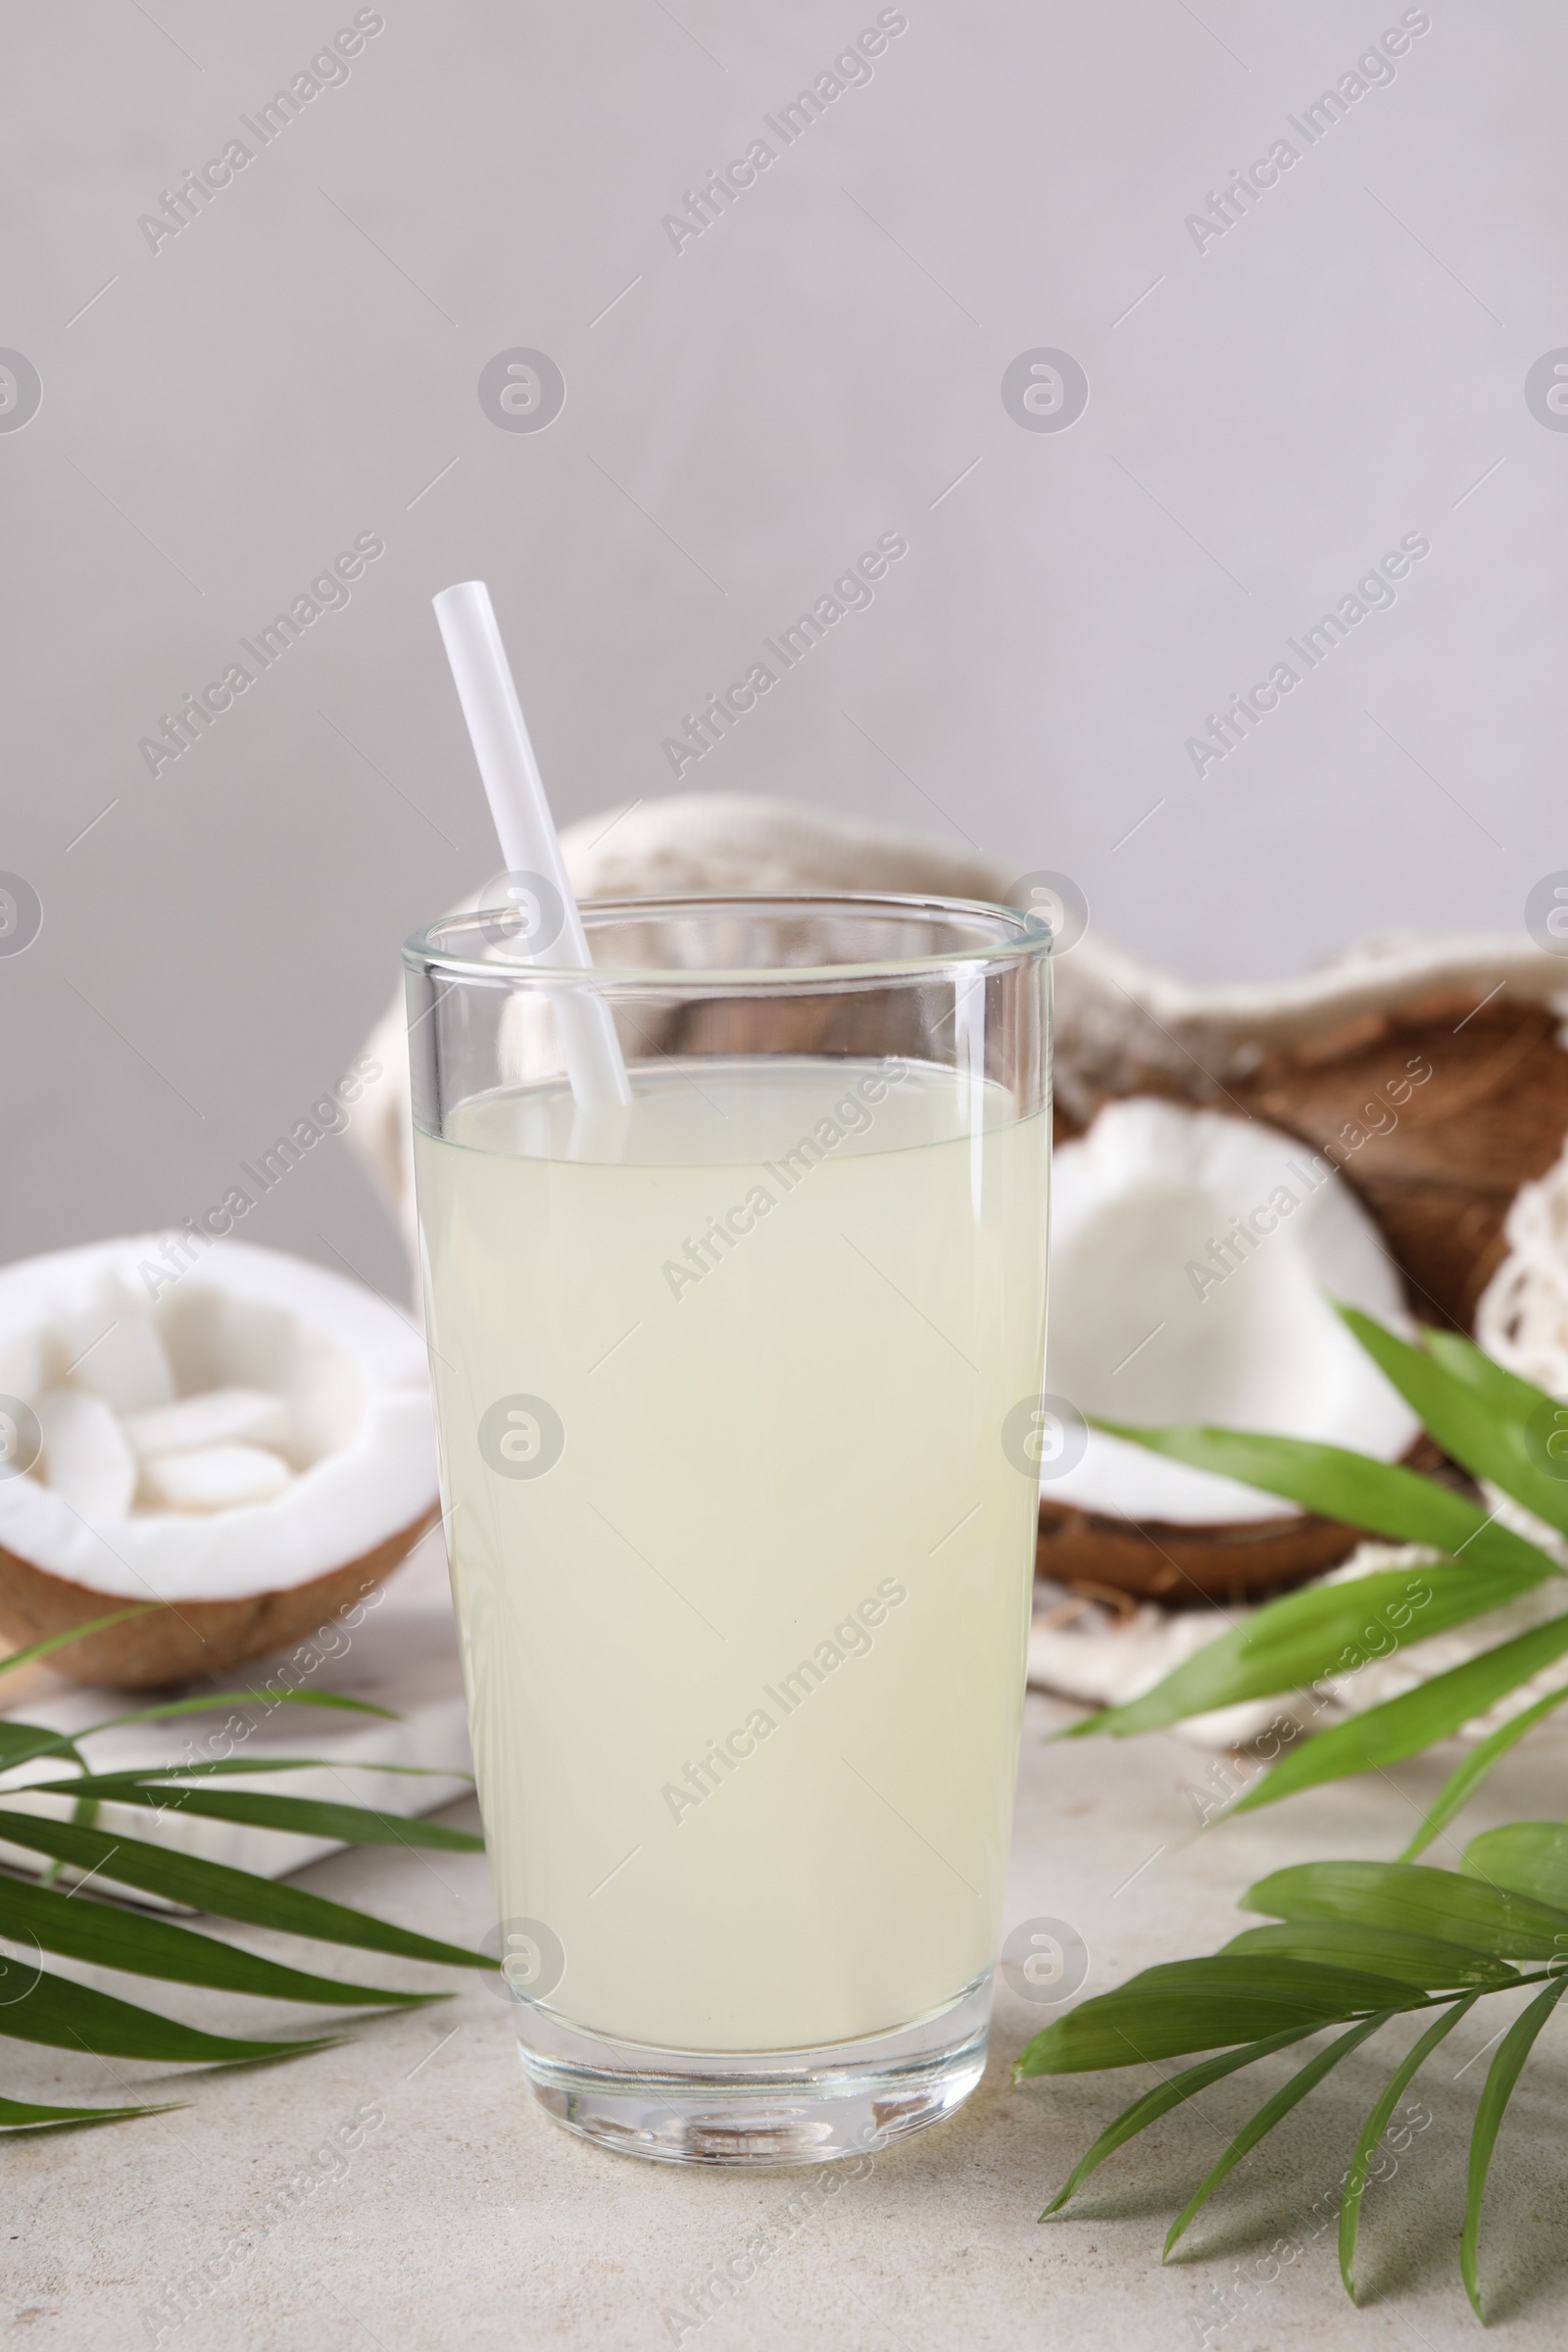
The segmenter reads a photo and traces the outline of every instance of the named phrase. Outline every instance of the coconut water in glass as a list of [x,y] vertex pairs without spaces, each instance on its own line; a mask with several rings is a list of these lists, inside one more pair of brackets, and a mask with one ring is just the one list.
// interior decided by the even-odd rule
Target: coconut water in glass
[[[408,953],[421,1255],[450,1558],[503,1967],[533,2089],[561,2120],[614,2146],[681,2161],[781,2164],[849,2155],[951,2112],[980,2077],[1010,1824],[1034,1551],[1038,1465],[1027,1442],[1042,1388],[1049,1153],[1049,938],[1021,914],[958,903],[843,897],[635,902],[585,907],[593,976],[517,956],[504,920],[457,917],[416,936]],[[630,1109],[582,1110],[565,1083],[555,1011],[564,990],[591,987],[612,1010],[632,1086]]]

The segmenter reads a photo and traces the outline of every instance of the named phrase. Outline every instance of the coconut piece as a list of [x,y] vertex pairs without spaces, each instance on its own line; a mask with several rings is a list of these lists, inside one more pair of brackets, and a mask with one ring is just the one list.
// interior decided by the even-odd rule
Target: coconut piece
[[172,1368],[144,1293],[139,1297],[123,1280],[110,1274],[93,1284],[86,1299],[60,1314],[55,1327],[66,1357],[65,1369],[75,1387],[100,1396],[121,1415],[171,1402],[176,1393]]
[[[1368,1216],[1331,1166],[1263,1125],[1145,1098],[1106,1106],[1085,1140],[1061,1148],[1054,1170],[1050,1387],[1089,1418],[1158,1426],[1194,1423],[1263,1431],[1354,1447],[1386,1460],[1400,1459],[1420,1437],[1418,1421],[1333,1311],[1336,1298],[1408,1330],[1399,1284]],[[1317,1572],[1348,1555],[1356,1531],[1312,1518],[1286,1501],[1091,1428],[1081,1456],[1043,1486],[1040,1567],[1058,1581],[1189,1597],[1234,1595]]]
[[[165,1605],[59,1651],[50,1663],[72,1679],[152,1689],[222,1670],[311,1631],[399,1564],[438,1513],[425,1350],[403,1315],[356,1282],[283,1254],[225,1240],[170,1286],[156,1234],[58,1253],[0,1270],[0,1358],[19,1382],[10,1393],[38,1412],[47,1447],[33,1471],[0,1480],[0,1635],[24,1643],[151,1598]],[[142,1437],[234,1425],[239,1391],[252,1425],[281,1432],[272,1446],[238,1438],[148,1454],[149,1476],[128,1508],[74,1507],[49,1479],[48,1426],[64,1414],[113,1416],[105,1398],[82,1387],[85,1362],[62,1379],[83,1329],[102,1328],[106,1303],[128,1300],[155,1343],[140,1353],[133,1423]],[[144,1266],[169,1285],[155,1304],[145,1302]],[[138,1468],[130,1440],[117,1427],[123,1463]]]
[[124,1431],[135,1452],[142,1457],[187,1451],[199,1447],[235,1443],[256,1446],[285,1445],[290,1435],[289,1413],[275,1394],[254,1389],[227,1387],[210,1390],[125,1418]]
[[256,1446],[236,1443],[211,1445],[188,1451],[154,1455],[142,1462],[141,1475],[142,1492],[150,1507],[186,1511],[212,1512],[271,1500],[290,1483],[290,1469],[278,1454]]
[[1276,985],[1197,988],[1150,971],[1090,936],[1057,966],[1056,1086],[1065,1134],[1080,1131],[1104,1102],[1143,1092],[1258,1114],[1335,1158],[1373,1214],[1426,1319],[1470,1327],[1481,1292],[1502,1255],[1501,1225],[1516,1189],[1548,1168],[1568,1128],[1568,1053],[1563,1052],[1566,963],[1522,938],[1408,936],[1368,943],[1318,973]]
[[[1152,1424],[1199,1423],[1286,1434],[1397,1459],[1420,1433],[1418,1420],[1347,1330],[1330,1301],[1339,1299],[1408,1330],[1399,1285],[1370,1221],[1341,1178],[1276,1131],[1227,1116],[1141,1099],[1106,1106],[1086,1140],[1061,1149],[1054,1168],[1050,1384],[1089,1417]],[[1082,1460],[1051,1482],[1051,1499],[1129,1519],[1204,1526],[1298,1516],[1292,1504],[1091,1429]]]
[[99,1396],[63,1387],[40,1396],[34,1408],[42,1435],[42,1471],[50,1491],[74,1511],[108,1519],[120,1519],[129,1511],[137,1486],[136,1460],[116,1414]]

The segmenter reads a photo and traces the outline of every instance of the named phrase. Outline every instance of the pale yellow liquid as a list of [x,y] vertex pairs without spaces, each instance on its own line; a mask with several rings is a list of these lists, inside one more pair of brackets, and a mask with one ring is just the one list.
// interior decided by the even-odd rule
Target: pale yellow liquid
[[[1004,1452],[1003,1420],[1040,1386],[1044,1338],[1047,1130],[1041,1115],[1018,1120],[1004,1091],[918,1065],[774,1058],[660,1065],[619,1135],[588,1146],[562,1093],[495,1094],[456,1109],[445,1141],[416,1136],[416,1173],[449,1539],[477,1772],[500,1918],[545,1921],[566,1954],[549,2008],[599,2034],[697,2053],[813,2048],[910,2024],[939,2010],[993,1965],[1011,1812],[1035,1534],[1036,1485]],[[497,1476],[477,1444],[486,1407],[515,1393],[547,1398],[565,1428],[564,1451],[544,1476]],[[728,1216],[732,1241],[698,1278],[684,1248]],[[779,1164],[824,1119],[842,1139]]]

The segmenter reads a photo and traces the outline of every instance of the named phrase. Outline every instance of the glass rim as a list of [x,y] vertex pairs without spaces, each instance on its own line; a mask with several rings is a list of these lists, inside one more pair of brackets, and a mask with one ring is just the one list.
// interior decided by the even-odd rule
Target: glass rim
[[413,932],[404,943],[403,957],[409,970],[489,984],[676,990],[722,989],[735,995],[761,988],[820,988],[848,982],[901,982],[966,969],[1005,968],[1052,954],[1054,936],[1037,915],[993,902],[912,894],[813,891],[674,893],[581,901],[580,910],[587,933],[615,921],[775,908],[781,916],[810,911],[969,921],[995,926],[998,935],[988,943],[905,957],[888,956],[816,964],[716,966],[648,965],[554,965],[542,960],[468,956],[446,948],[442,935],[472,930],[491,909],[475,908],[441,918]]

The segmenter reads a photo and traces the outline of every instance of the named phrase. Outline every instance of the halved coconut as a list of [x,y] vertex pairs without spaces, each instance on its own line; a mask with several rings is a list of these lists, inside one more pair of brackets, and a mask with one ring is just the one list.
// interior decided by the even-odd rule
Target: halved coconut
[[[1058,1150],[1054,1183],[1049,1387],[1089,1417],[1153,1425],[1208,1423],[1344,1445],[1392,1462],[1405,1454],[1421,1434],[1415,1417],[1347,1330],[1330,1301],[1353,1304],[1407,1331],[1400,1282],[1366,1213],[1329,1162],[1263,1124],[1141,1098],[1102,1109],[1087,1137]],[[1081,1459],[1045,1482],[1039,1565],[1060,1583],[1099,1583],[1177,1601],[1236,1595],[1321,1570],[1349,1555],[1357,1531],[1304,1515],[1287,1502],[1091,1428]]]
[[162,1606],[53,1653],[50,1664],[73,1680],[156,1688],[210,1674],[288,1643],[360,1596],[401,1562],[439,1509],[424,1348],[400,1313],[362,1286],[289,1255],[226,1239],[183,1270],[166,1236],[150,1235],[71,1250],[0,1270],[0,1415],[9,1436],[0,1469],[0,1633],[19,1645],[146,1600]]
[[1149,970],[1091,935],[1058,967],[1056,1057],[1058,1135],[1082,1129],[1105,1101],[1149,1094],[1258,1115],[1334,1158],[1376,1220],[1425,1320],[1470,1326],[1482,1291],[1506,1250],[1501,1226],[1518,1186],[1546,1172],[1568,1128],[1568,961],[1520,936],[1402,936],[1369,941],[1316,973],[1275,984],[1200,987]]

